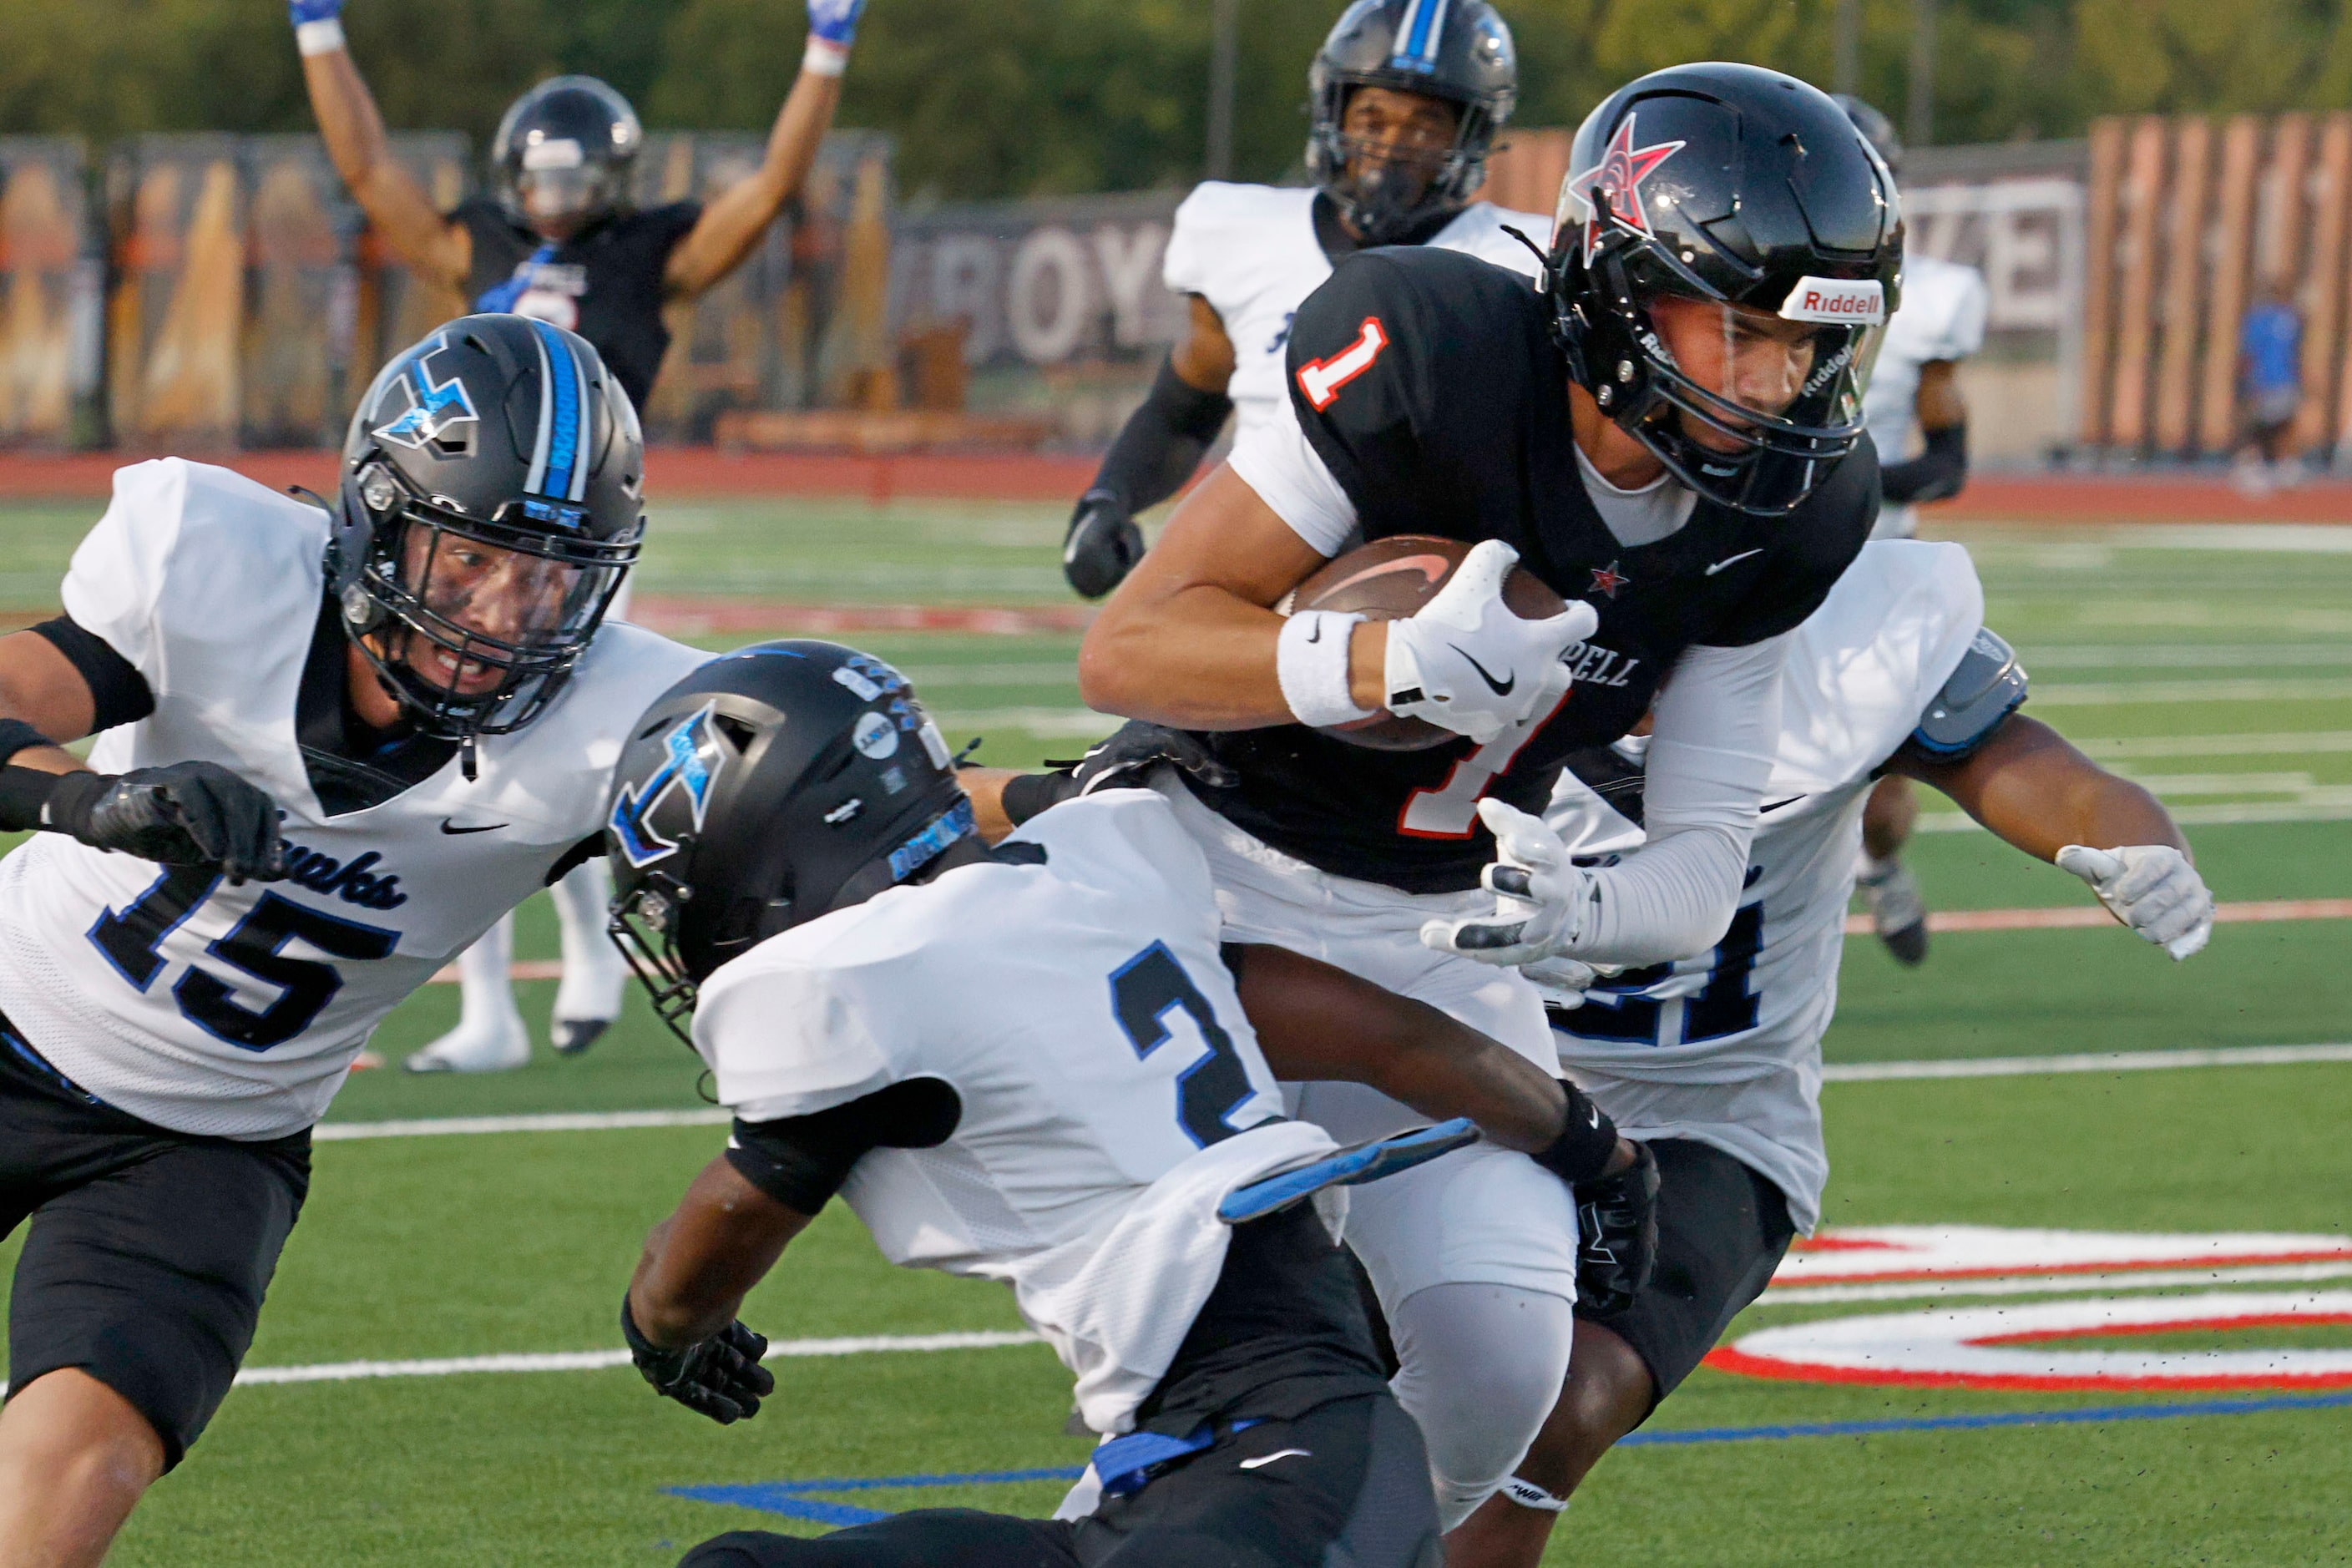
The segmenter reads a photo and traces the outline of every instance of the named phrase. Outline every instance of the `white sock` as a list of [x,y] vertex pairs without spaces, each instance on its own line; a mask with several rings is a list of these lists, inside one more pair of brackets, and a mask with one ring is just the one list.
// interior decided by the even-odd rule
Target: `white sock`
[[562,974],[553,1009],[554,1018],[572,1021],[607,1020],[617,1017],[629,972],[607,933],[612,883],[607,862],[599,856],[574,868],[551,889],[560,920]]
[[514,1001],[510,973],[513,946],[514,917],[510,911],[462,954],[459,963],[461,976],[462,1007],[459,1033],[478,1025],[488,1026],[499,1021],[501,1015],[518,1015]]

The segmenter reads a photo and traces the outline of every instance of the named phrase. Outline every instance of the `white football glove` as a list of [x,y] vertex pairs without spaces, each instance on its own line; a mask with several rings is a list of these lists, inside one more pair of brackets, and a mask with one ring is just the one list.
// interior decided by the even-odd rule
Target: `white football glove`
[[[1496,837],[1497,859],[1482,869],[1481,883],[1496,897],[1493,914],[1425,921],[1420,932],[1423,946],[1500,966],[1527,966],[1558,959],[1576,939],[1596,882],[1591,873],[1572,864],[1564,841],[1542,819],[1491,797],[1478,802],[1479,817]],[[1577,963],[1572,970],[1532,972],[1530,977],[1554,984],[1576,979],[1576,969],[1591,974],[1591,966]]]
[[2163,948],[2175,961],[2184,960],[2207,946],[2213,924],[2214,900],[2196,869],[2179,851],[2168,846],[2129,846],[2103,850],[2073,844],[2059,850],[2054,863],[2084,880],[2116,918],[2148,942]]
[[1557,678],[1561,655],[1597,628],[1598,614],[1581,600],[1545,620],[1523,620],[1504,604],[1501,588],[1518,558],[1512,547],[1491,539],[1475,546],[1445,585],[1412,617],[1388,622],[1384,675],[1387,710],[1397,716],[1418,718],[1485,744],[1557,700],[1562,688]]

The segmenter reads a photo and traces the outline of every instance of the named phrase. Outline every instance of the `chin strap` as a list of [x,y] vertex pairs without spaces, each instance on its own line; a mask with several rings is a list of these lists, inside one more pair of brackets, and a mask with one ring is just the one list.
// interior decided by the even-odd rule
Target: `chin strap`
[[1557,1496],[1515,1475],[1507,1478],[1502,1482],[1499,1490],[1514,1503],[1531,1510],[1554,1514],[1561,1513],[1569,1508],[1570,1500]]

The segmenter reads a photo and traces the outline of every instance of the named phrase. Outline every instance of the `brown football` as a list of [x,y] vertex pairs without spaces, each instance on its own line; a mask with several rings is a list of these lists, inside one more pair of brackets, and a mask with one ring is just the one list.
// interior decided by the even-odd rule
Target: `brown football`
[[[1410,617],[1436,595],[1473,548],[1469,542],[1434,536],[1400,535],[1373,542],[1333,559],[1285,596],[1276,607],[1286,615],[1300,610],[1350,612],[1376,620]],[[1319,731],[1352,744],[1384,751],[1423,751],[1460,738],[1456,733],[1420,719],[1396,717],[1383,712],[1372,718]],[[1515,567],[1505,581],[1504,603],[1521,618],[1542,619],[1561,614],[1566,605],[1559,595],[1526,569]]]

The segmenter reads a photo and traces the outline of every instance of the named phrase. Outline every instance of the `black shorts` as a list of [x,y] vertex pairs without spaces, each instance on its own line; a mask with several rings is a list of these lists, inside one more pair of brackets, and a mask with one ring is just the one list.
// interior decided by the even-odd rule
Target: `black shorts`
[[1377,1393],[1333,1401],[1294,1419],[1262,1421],[1178,1462],[1129,1498],[1105,1499],[1094,1515],[1074,1521],[1026,1519],[968,1510],[922,1510],[809,1540],[760,1531],[734,1531],[704,1542],[685,1556],[680,1568],[1318,1568],[1339,1562],[1363,1568],[1436,1568],[1443,1559],[1425,1456],[1418,1430],[1390,1395]]
[[1795,1235],[1784,1196],[1776,1184],[1733,1156],[1713,1146],[1688,1140],[1661,1139],[1648,1144],[1659,1163],[1662,1184],[1658,1200],[1659,1251],[1654,1279],[1625,1311],[1606,1317],[1578,1313],[1625,1339],[1648,1367],[1658,1400],[1673,1391],[1710,1351],[1736,1316],[1762,1292]]
[[31,1217],[9,1299],[9,1393],[54,1370],[79,1368],[119,1393],[152,1424],[164,1445],[166,1469],[177,1464],[218,1409],[251,1342],[265,1290],[308,1191],[310,1133],[255,1143],[181,1134],[147,1122],[84,1095],[38,1056],[0,1018],[0,1237]]

